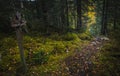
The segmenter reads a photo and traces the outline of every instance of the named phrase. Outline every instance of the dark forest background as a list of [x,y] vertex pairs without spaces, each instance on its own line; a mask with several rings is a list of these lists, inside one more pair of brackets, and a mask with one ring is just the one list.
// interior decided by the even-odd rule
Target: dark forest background
[[[27,22],[26,26],[20,27],[22,30],[24,34],[23,40],[23,44],[25,55],[26,62],[29,70],[28,71],[25,75],[26,76],[56,76],[54,72],[58,73],[58,69],[62,69],[60,67],[61,64],[60,61],[71,55],[74,51],[76,49],[80,50],[83,46],[87,45],[90,41],[97,37],[105,36],[111,39],[110,40],[107,44],[103,44],[102,52],[101,53],[100,59],[97,64],[96,62],[95,64],[100,66],[97,76],[119,76],[120,74],[120,65],[119,61],[120,55],[120,22],[120,0],[0,0],[0,76],[15,76],[16,73],[23,73],[23,71],[19,55],[19,51],[18,49],[16,36],[15,34],[16,28],[11,27],[11,20],[12,18],[16,13],[18,11],[23,14]],[[62,71],[63,75],[63,76],[67,76],[63,74],[65,73],[65,71]]]

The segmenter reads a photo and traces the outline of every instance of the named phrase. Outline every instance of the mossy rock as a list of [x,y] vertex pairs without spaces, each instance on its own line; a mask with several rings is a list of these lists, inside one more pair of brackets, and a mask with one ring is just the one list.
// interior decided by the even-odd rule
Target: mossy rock
[[73,33],[68,33],[64,35],[63,35],[62,39],[68,41],[74,40],[78,39],[78,38],[77,34]]
[[79,34],[78,37],[82,40],[91,40],[93,38],[91,36],[85,33],[81,33],[83,34]]

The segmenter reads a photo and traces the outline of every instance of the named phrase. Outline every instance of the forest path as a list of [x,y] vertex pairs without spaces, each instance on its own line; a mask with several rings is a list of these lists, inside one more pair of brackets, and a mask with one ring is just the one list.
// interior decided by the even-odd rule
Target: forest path
[[92,59],[93,59],[97,58],[95,57],[96,55],[100,50],[102,46],[105,42],[109,40],[108,38],[104,37],[100,37],[96,38],[93,38],[95,39],[91,41],[87,46],[83,47],[81,51],[79,52],[74,52],[76,53],[72,56],[70,56],[67,58],[65,60],[66,69],[70,76],[94,76],[95,71],[94,73],[93,69],[93,65],[94,65],[92,61]]

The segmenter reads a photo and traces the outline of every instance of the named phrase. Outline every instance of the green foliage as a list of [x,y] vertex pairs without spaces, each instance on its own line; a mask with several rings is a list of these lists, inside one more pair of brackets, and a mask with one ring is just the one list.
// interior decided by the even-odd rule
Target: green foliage
[[69,41],[78,39],[78,36],[74,33],[68,33],[63,36],[63,40]]
[[[81,42],[76,33],[68,33],[63,35],[55,34],[55,37],[54,34],[46,37],[47,36],[39,36],[35,37],[31,36],[24,36],[23,40],[23,44],[24,48],[25,56],[28,66],[29,69],[34,66],[35,67],[32,71],[31,73],[34,72],[38,73],[38,70],[44,70],[39,73],[40,75],[44,73],[45,75],[49,72],[52,72],[52,70],[58,70],[59,64],[58,66],[59,61],[63,60],[65,58],[70,54],[72,54],[72,53],[75,49],[80,47],[81,46]],[[5,72],[12,71],[10,72],[13,73],[13,76],[17,70],[20,71],[21,71],[22,68],[17,65],[20,64],[20,59],[19,50],[16,38],[12,36],[13,37],[3,38],[0,42],[0,52],[2,55],[2,61],[0,63],[0,70],[3,72]],[[32,52],[30,57],[28,56],[29,52]],[[66,37],[68,36],[69,38]],[[84,42],[83,40],[82,42]],[[68,53],[67,51],[68,49]],[[46,70],[47,68],[47,72]],[[4,75],[6,76],[6,74]],[[60,37],[57,37],[58,36]],[[37,67],[38,66],[40,67]]]
[[14,74],[18,63],[20,62],[19,53],[16,40],[14,38],[10,37],[6,38],[5,38],[0,41],[0,53],[2,57],[1,56],[0,67],[1,68],[0,71],[3,72],[10,71],[12,71],[10,72]]
[[111,37],[110,41],[104,44],[100,52],[97,57],[96,61],[94,63],[95,65],[94,70],[97,70],[97,75],[95,76],[108,76],[112,75],[115,76],[113,75],[118,76],[120,75],[119,71],[120,69],[120,63],[119,65],[120,61],[119,62],[120,55],[120,51],[119,42],[120,44],[119,39],[119,35],[117,33],[113,32],[112,33],[110,36]]
[[103,48],[101,49],[105,51],[106,50],[110,51],[113,46],[112,44],[108,43],[106,44],[105,44]]
[[82,40],[91,40],[92,38],[92,36],[86,33],[81,33],[83,34],[78,34],[78,37]]
[[47,63],[48,59],[49,59],[49,55],[43,50],[41,50],[33,54],[33,60],[34,64],[40,64],[38,65],[42,64]]
[[62,40],[62,36],[57,33],[53,34],[50,36],[51,39],[59,41],[60,40]]
[[120,35],[119,32],[120,34],[120,29],[115,29],[117,30],[113,30],[109,33],[109,37],[112,39],[116,42],[117,42],[118,45],[120,42],[119,37],[120,39]]
[[[10,48],[16,46],[16,41],[11,37],[7,37],[9,38],[4,38],[4,39],[0,41],[0,47],[1,45],[0,49],[2,49],[0,51],[4,51],[5,49],[8,50]],[[6,48],[7,45],[7,49]],[[12,44],[12,42],[13,42],[13,43]]]
[[100,30],[101,30],[100,24],[94,24],[90,26],[89,30],[91,34],[91,35],[96,36],[100,34]]
[[50,53],[55,54],[60,54],[65,52],[65,48],[66,49],[64,44],[62,43],[58,44],[57,43],[54,47],[53,51]]

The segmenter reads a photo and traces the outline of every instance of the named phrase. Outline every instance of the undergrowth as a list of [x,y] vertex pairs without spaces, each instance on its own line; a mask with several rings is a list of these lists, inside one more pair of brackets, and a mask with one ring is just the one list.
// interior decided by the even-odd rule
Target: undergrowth
[[[64,60],[67,56],[72,55],[76,48],[80,49],[83,44],[87,44],[87,42],[93,37],[82,34],[81,35],[76,33],[69,33],[61,35],[57,34],[52,35],[45,37],[47,36],[35,36],[37,37],[29,36],[24,36],[23,44],[24,48],[26,62],[27,64],[28,69],[29,67],[28,73],[26,73],[26,76],[37,76],[42,75],[40,76],[45,76],[50,74],[50,75],[55,71],[59,71],[60,67],[60,61]],[[0,41],[0,52],[1,56],[0,67],[0,73],[1,73],[6,76],[10,76],[9,75],[15,76],[18,66],[19,65],[21,64],[20,60],[19,51],[17,44],[16,37],[14,36],[8,36],[10,37],[4,38]],[[84,40],[84,41],[81,40],[85,39]]]
[[119,36],[116,32],[112,32],[112,34],[110,34],[110,41],[104,44],[100,52],[98,53],[96,58],[94,62],[95,66],[94,67],[94,72],[95,72],[93,76],[120,76],[120,60],[119,62],[120,56],[120,49],[119,45],[120,43],[119,39],[120,35]]

